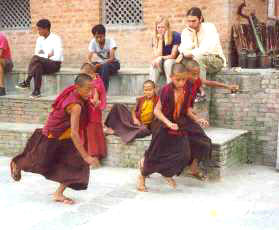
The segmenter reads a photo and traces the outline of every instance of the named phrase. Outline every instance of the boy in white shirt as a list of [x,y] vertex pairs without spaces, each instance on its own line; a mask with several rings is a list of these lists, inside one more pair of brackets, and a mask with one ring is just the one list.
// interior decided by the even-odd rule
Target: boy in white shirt
[[32,58],[28,68],[28,75],[27,79],[20,83],[17,87],[22,89],[29,88],[32,78],[34,78],[34,90],[31,96],[32,98],[41,97],[40,91],[42,79],[42,74],[51,74],[59,71],[63,60],[63,48],[61,38],[57,35],[50,32],[51,24],[48,19],[42,19],[37,22],[37,29],[40,36],[37,38],[35,50],[35,54]]
[[120,64],[117,58],[116,57],[116,51],[117,47],[115,41],[111,38],[106,38],[106,31],[105,27],[101,24],[98,24],[92,28],[92,33],[94,37],[91,41],[88,48],[89,49],[88,62],[96,65],[98,70],[96,71],[100,74],[105,86],[106,91],[108,90],[109,84],[109,77],[117,72],[120,68]]

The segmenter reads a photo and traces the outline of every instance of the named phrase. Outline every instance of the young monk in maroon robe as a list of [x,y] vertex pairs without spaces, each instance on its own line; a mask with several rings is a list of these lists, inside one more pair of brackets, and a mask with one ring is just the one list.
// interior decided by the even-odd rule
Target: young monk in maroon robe
[[92,78],[92,89],[89,100],[89,117],[87,129],[87,149],[89,154],[99,160],[103,159],[107,154],[107,149],[103,129],[102,116],[102,112],[106,106],[106,93],[103,81],[97,73],[96,75],[96,67],[89,63],[84,63],[81,68],[81,73],[89,74]]
[[151,174],[156,172],[161,174],[166,180],[169,185],[174,188],[177,186],[173,176],[181,174],[185,167],[191,163],[191,153],[190,146],[185,127],[187,124],[188,109],[191,101],[192,85],[190,81],[186,85],[186,70],[183,64],[174,64],[171,79],[172,82],[164,86],[161,91],[159,100],[154,111],[155,116],[161,121],[158,129],[152,136],[152,140],[150,145],[144,156],[144,160],[142,162],[137,188],[140,191],[147,191],[145,185],[145,178]]
[[120,137],[122,141],[126,144],[132,141],[136,138],[141,138],[151,134],[151,131],[154,127],[154,109],[156,105],[158,100],[158,96],[156,94],[156,90],[155,83],[150,80],[146,80],[143,85],[144,96],[137,98],[136,108],[130,112],[125,105],[121,104],[115,104],[112,109],[110,113],[109,113],[105,122],[106,128],[105,132],[108,134],[114,134]]
[[43,129],[36,129],[28,141],[23,153],[13,158],[10,164],[12,178],[16,181],[21,180],[21,170],[43,175],[47,179],[60,183],[58,188],[54,195],[54,201],[61,202],[68,204],[74,204],[73,200],[63,195],[67,187],[77,190],[83,190],[87,189],[89,178],[89,165],[97,164],[95,159],[88,154],[83,145],[80,137],[82,133],[86,128],[87,124],[87,103],[92,87],[91,77],[85,74],[79,74],[75,80],[75,89],[69,93],[68,90],[64,90],[57,98],[52,106],[52,110]]
[[190,169],[187,174],[201,180],[207,180],[207,173],[204,173],[199,167],[200,160],[204,162],[205,169],[207,170],[209,161],[211,157],[211,141],[209,137],[205,133],[202,128],[209,126],[208,122],[198,117],[194,110],[194,104],[197,93],[203,83],[204,85],[211,87],[215,87],[228,89],[232,92],[236,92],[238,89],[238,85],[227,85],[216,81],[212,81],[206,80],[200,78],[200,69],[199,64],[195,60],[191,59],[185,65],[187,77],[187,81],[191,82],[193,85],[192,90],[192,94],[189,111],[189,118],[187,124],[189,124],[185,127],[187,132],[191,150],[191,164]]

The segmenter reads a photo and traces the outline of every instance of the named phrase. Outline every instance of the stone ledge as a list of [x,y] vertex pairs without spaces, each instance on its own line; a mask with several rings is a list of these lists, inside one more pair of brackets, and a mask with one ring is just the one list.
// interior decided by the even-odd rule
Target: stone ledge
[[[147,68],[121,68],[118,72],[117,76],[118,75],[123,75],[124,77],[128,75],[142,75],[149,74],[149,69]],[[52,74],[49,75],[74,75],[79,74],[80,70],[79,68],[74,68],[62,67],[59,72]],[[23,68],[17,68],[13,70],[12,73],[17,74],[27,74],[27,69]]]
[[[248,132],[243,130],[236,130],[217,128],[213,128],[206,130],[206,132],[212,140],[213,146],[212,159],[214,163],[209,169],[210,177],[213,178],[219,178],[225,176],[229,170],[238,165],[247,162],[248,138]],[[103,165],[115,167],[124,167],[135,168],[137,167],[137,163],[143,156],[151,141],[151,136],[135,140],[135,141],[127,145],[122,143],[119,137],[111,135],[106,137],[108,152],[108,156],[103,161]],[[7,156],[13,156],[22,151],[28,139],[36,128],[41,128],[42,124],[24,124],[4,123],[0,123],[0,154]]]
[[[26,90],[25,94],[15,95],[8,95],[0,97],[0,121],[5,122],[33,123],[40,123],[44,122],[46,118],[48,113],[51,109],[51,105],[53,102],[56,96],[46,96],[35,99],[32,99],[29,97],[30,91]],[[107,107],[103,113],[103,118],[105,119],[113,104],[120,103],[124,104],[130,109],[135,106],[136,102],[136,96],[107,96]],[[209,102],[205,101],[196,104],[195,107],[196,111],[204,117],[208,119]],[[26,93],[29,92],[29,94]]]

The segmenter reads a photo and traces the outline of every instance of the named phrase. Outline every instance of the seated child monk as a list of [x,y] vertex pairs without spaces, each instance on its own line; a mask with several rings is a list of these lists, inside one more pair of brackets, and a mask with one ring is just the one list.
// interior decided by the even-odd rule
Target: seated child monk
[[21,170],[42,175],[46,178],[60,184],[52,199],[57,202],[62,202],[66,204],[72,204],[75,202],[63,194],[67,187],[77,190],[83,190],[87,189],[89,178],[89,165],[97,164],[95,159],[88,154],[82,144],[80,134],[86,129],[88,117],[87,110],[87,102],[92,88],[91,77],[84,74],[79,74],[75,80],[75,89],[69,93],[65,90],[57,97],[52,107],[52,111],[49,115],[43,129],[36,129],[28,141],[23,153],[13,158],[10,164],[12,178],[16,181],[21,180]]
[[150,80],[146,80],[143,85],[144,96],[137,99],[136,108],[130,112],[125,105],[121,104],[115,104],[112,108],[111,112],[109,113],[105,122],[106,128],[105,132],[108,134],[114,134],[120,137],[122,141],[126,144],[132,141],[136,138],[141,138],[151,134],[151,130],[153,129],[154,125],[154,116],[153,112],[158,100],[158,98],[155,92],[155,83]]
[[102,112],[106,106],[106,93],[103,81],[97,73],[96,75],[96,67],[89,63],[84,63],[81,68],[81,72],[89,75],[92,79],[92,91],[90,95],[90,101],[88,109],[89,109],[89,122],[87,128],[87,149],[89,154],[99,160],[103,158],[107,155],[107,149],[103,129],[102,116]]
[[[177,186],[173,176],[181,174],[185,167],[191,163],[191,152],[187,132],[184,130],[187,125],[189,113],[189,108],[191,100],[192,84],[189,80],[186,85],[187,76],[185,66],[182,64],[174,64],[171,77],[171,82],[163,87],[160,94],[160,98],[155,108],[154,113],[157,118],[161,121],[157,131],[152,136],[152,140],[150,145],[144,156],[144,160],[141,161],[140,176],[139,174],[137,189],[140,191],[147,191],[145,185],[145,178],[151,174],[156,172],[161,174],[166,180],[169,185],[174,188]],[[198,122],[204,122],[202,119]]]

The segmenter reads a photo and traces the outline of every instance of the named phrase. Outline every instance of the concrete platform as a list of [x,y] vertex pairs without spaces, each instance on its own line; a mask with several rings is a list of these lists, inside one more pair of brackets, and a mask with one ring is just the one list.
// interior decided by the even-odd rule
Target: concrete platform
[[[149,73],[148,69],[134,68],[126,68],[121,70],[116,74],[110,77],[110,84],[108,92],[108,95],[113,96],[117,96],[121,95],[128,96],[133,96],[142,95],[143,91],[142,86],[145,80],[149,79]],[[42,85],[41,91],[42,95],[47,96],[55,95],[62,91],[64,88],[73,83],[76,76],[79,72],[79,69],[69,68],[62,68],[61,71],[54,74],[46,75],[43,76]],[[27,71],[24,69],[17,69],[13,71],[12,76],[16,84],[17,83],[27,78]],[[17,93],[22,93],[22,90],[17,90]],[[31,81],[31,88],[33,88],[33,85]]]
[[[213,127],[206,130],[207,135],[211,138],[213,145],[212,162],[209,169],[210,177],[216,179],[226,176],[227,172],[234,167],[247,162],[247,151],[248,153],[247,144],[249,133],[244,130],[238,130],[218,128]],[[140,138],[129,144],[123,144],[118,136],[110,135],[106,137],[108,152],[107,158],[103,160],[103,165],[114,167],[119,167],[136,168],[138,162],[143,156],[150,144],[151,136]],[[41,128],[42,124],[12,123],[0,123],[0,152],[5,156],[14,156],[22,151],[26,142],[36,128]]]
[[51,195],[58,185],[38,175],[23,172],[22,179],[19,183],[12,181],[9,175],[9,164],[10,158],[0,157],[0,200],[1,226],[11,229],[32,230],[81,230],[96,229],[100,230],[117,229],[128,230],[133,229],[138,230],[147,229],[159,229],[163,230],[187,228],[201,230],[205,229],[224,230],[277,230],[279,225],[279,195],[278,190],[279,186],[278,173],[273,168],[253,165],[239,168],[223,180],[214,183],[210,182],[205,183],[191,178],[180,177],[176,178],[177,184],[177,190],[170,189],[159,175],[153,175],[146,181],[150,192],[144,193],[137,192],[135,188],[138,170],[132,169],[108,168],[108,167],[92,170],[88,190],[82,192],[67,190],[66,195],[75,199],[77,203],[71,207],[58,203],[53,203]]
[[[51,105],[56,97],[55,95],[51,96],[41,97],[37,99],[33,99],[29,98],[29,92],[24,94],[8,95],[0,97],[0,121],[3,122],[31,123],[42,123],[46,120],[47,116],[51,109]],[[135,106],[136,102],[136,96],[107,96],[107,107],[103,113],[103,119],[105,119],[113,104],[120,103],[124,104],[130,109]],[[208,119],[209,113],[209,101],[205,101],[194,104],[196,111],[204,117]]]

